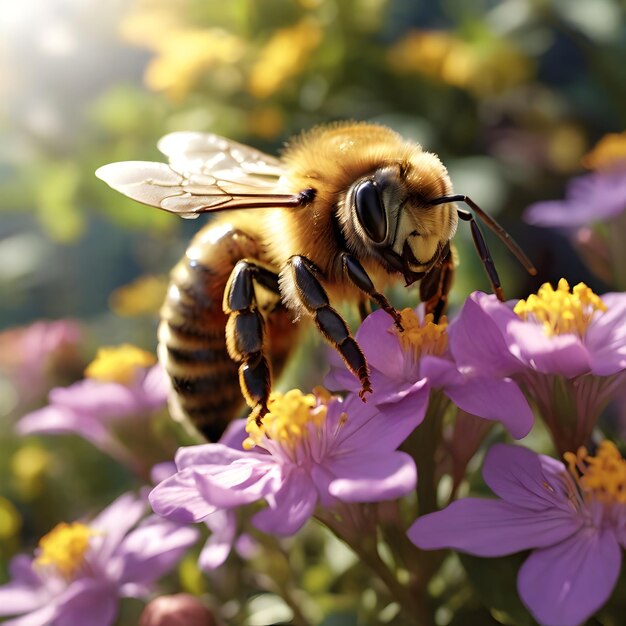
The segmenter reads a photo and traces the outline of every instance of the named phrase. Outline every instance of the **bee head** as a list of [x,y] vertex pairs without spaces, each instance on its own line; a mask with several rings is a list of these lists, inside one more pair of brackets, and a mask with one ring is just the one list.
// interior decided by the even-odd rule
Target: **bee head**
[[380,167],[372,173],[359,179],[349,188],[344,206],[342,223],[345,236],[353,252],[364,251],[365,256],[373,257],[390,273],[398,272],[404,275],[406,283],[410,284],[421,278],[439,260],[442,250],[455,232],[457,220],[456,212],[443,206],[432,206],[428,203],[429,195],[437,196],[441,193],[426,194],[422,188],[413,184],[414,173],[407,174],[399,165]]

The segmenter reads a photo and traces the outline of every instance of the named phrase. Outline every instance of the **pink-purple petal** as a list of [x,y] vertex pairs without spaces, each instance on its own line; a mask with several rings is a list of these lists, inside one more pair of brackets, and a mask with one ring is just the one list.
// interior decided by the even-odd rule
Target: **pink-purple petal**
[[379,453],[383,450],[395,450],[423,420],[428,403],[429,392],[426,381],[422,380],[397,394],[395,402],[388,404],[388,414],[382,414],[379,406],[375,406],[370,399],[364,404],[357,395],[351,395],[342,403],[335,403],[330,410],[344,412],[348,416],[336,437],[334,449],[339,450],[342,456],[346,451],[372,449]]
[[198,471],[194,472],[197,490],[206,502],[217,508],[229,508],[252,503],[275,491],[282,482],[281,469],[275,464],[269,464],[247,463],[224,466],[214,474]]
[[199,556],[198,565],[204,571],[218,569],[226,560],[231,551],[235,541],[237,527],[234,512],[230,510],[224,511],[219,510],[205,518],[205,522],[211,531],[211,535],[205,544]]
[[413,424],[413,428],[417,427],[424,419],[428,405],[430,387],[427,379],[422,379],[413,384],[402,387],[393,393],[390,393],[381,398],[373,398],[379,411],[390,420],[400,420],[409,421]]
[[138,522],[146,511],[148,505],[143,498],[139,498],[131,493],[126,493],[118,498],[89,523],[90,527],[98,532],[94,539],[95,543],[101,540],[98,550],[99,559],[104,563],[117,548],[131,528]]
[[62,406],[50,405],[27,414],[16,423],[16,430],[20,435],[41,434],[77,434],[97,445],[113,441],[105,425],[88,413],[80,413]]
[[149,501],[154,511],[160,515],[182,523],[187,523],[200,521],[215,511],[216,507],[208,503],[198,491],[196,479],[194,470],[188,469],[180,472],[160,483],[149,493]]
[[605,604],[615,586],[621,567],[621,549],[611,529],[600,530],[588,527],[560,543],[532,553],[524,563],[518,575],[518,588],[521,598],[538,621],[546,626],[578,626]]
[[112,626],[118,611],[118,600],[117,589],[113,582],[100,579],[80,579],[73,582],[68,588],[66,593],[58,601],[58,612],[54,623],[65,626]]
[[551,226],[569,229],[580,226],[584,226],[616,216],[626,210],[626,172],[620,170],[613,172],[592,173],[572,179],[566,188],[566,199],[541,202],[529,206],[524,213],[524,218],[528,223],[540,226]]
[[334,461],[329,469],[337,476],[329,485],[329,492],[332,496],[347,502],[371,502],[394,499],[407,494],[414,489],[417,481],[417,472],[414,461],[408,454],[401,452],[394,452],[386,456],[379,456],[373,457],[369,452],[348,454]]
[[540,372],[548,374],[556,374],[571,378],[589,372],[591,368],[591,361],[589,351],[576,335],[571,334],[548,336],[541,325],[532,322],[519,320],[507,324],[507,334],[510,352],[529,367]]
[[591,355],[591,371],[598,376],[608,376],[626,370],[626,293],[609,293],[602,296],[602,300],[607,307],[608,311],[596,315],[589,326],[585,335],[585,343]]
[[263,532],[285,536],[290,536],[297,532],[313,514],[318,498],[317,492],[311,479],[304,470],[294,469],[286,479],[281,487],[268,502],[269,506],[253,516],[252,523]]
[[[563,480],[557,475],[555,461],[521,446],[502,444],[496,444],[491,446],[486,456],[483,467],[483,478],[492,491],[506,501],[524,508],[537,511],[555,507],[560,508],[573,515],[574,511],[570,504],[568,494],[564,487]],[[567,469],[560,463],[561,471],[564,475]],[[545,463],[549,463],[547,472]]]
[[120,583],[131,582],[137,584],[150,584],[175,566],[180,559],[185,550],[195,543],[199,536],[198,530],[190,527],[183,526],[152,516],[144,521],[140,526],[127,535],[115,555],[123,560],[123,570],[119,579]]
[[441,388],[445,388],[462,384],[464,379],[463,375],[459,372],[454,362],[449,359],[435,356],[425,355],[420,360],[420,377],[427,379],[430,387]]
[[381,371],[389,378],[404,379],[404,364],[405,358],[397,336],[391,331],[394,327],[394,322],[390,315],[382,310],[377,310],[367,317],[358,330],[356,338],[364,353],[371,368]]
[[580,519],[567,515],[558,510],[532,511],[504,501],[474,498],[465,498],[452,503],[446,509],[418,518],[409,529],[408,535],[412,542],[419,547],[426,550],[450,548],[478,556],[492,557],[508,555],[527,549],[551,545],[573,535],[582,523]]
[[520,439],[526,436],[531,429],[534,422],[534,417],[528,402],[516,383],[510,379],[490,379],[482,378],[469,378],[463,385],[447,388],[444,392],[458,407],[471,414],[491,420],[501,421],[514,438]]
[[0,615],[13,615],[33,611],[46,602],[46,594],[41,583],[37,586],[26,585],[16,581],[0,586]]
[[10,619],[2,622],[3,626],[49,626],[54,623],[54,620],[58,613],[58,608],[56,604],[51,602],[38,609]]
[[257,454],[240,449],[238,450],[221,443],[209,443],[179,448],[175,459],[178,470],[183,470],[189,468],[195,468],[202,465],[213,466],[222,465],[226,465],[240,459],[248,459]]
[[465,302],[458,317],[450,325],[448,331],[450,351],[459,367],[473,370],[486,377],[497,377],[508,376],[523,369],[522,364],[510,354],[505,335],[507,324],[519,318],[505,305],[492,296],[479,292],[473,292]]

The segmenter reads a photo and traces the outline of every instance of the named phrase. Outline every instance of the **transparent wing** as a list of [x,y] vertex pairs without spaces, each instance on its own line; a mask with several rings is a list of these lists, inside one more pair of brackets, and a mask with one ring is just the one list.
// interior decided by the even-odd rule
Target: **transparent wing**
[[264,177],[271,179],[278,179],[282,173],[282,167],[279,159],[261,152],[251,147],[238,143],[217,135],[197,132],[176,132],[164,136],[158,143],[159,150],[168,158],[170,166],[177,172],[182,173],[190,172],[200,174],[212,174],[217,177],[230,178],[229,174],[235,172],[245,175]]
[[279,160],[254,149],[216,135],[191,132],[177,132],[165,136],[158,143],[159,148],[168,158],[169,164],[153,162],[135,161],[112,163],[98,169],[95,174],[114,189],[135,200],[186,217],[197,217],[200,213],[220,210],[287,206],[292,207],[302,205],[304,196],[277,192],[277,186],[282,170]]

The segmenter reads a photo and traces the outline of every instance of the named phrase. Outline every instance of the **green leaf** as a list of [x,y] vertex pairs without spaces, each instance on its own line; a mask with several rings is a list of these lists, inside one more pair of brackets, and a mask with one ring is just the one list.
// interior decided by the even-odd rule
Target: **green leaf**
[[493,616],[501,623],[518,626],[530,626],[536,623],[522,603],[517,593],[517,574],[522,562],[526,559],[526,554],[518,554],[500,558],[481,558],[464,554],[459,554],[459,558],[470,580],[482,602],[491,610]]

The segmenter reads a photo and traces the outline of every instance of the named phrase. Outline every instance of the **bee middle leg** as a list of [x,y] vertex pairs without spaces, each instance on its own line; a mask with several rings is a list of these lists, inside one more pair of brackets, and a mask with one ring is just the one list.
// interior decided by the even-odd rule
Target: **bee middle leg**
[[247,403],[252,408],[251,419],[261,426],[263,416],[268,412],[267,404],[271,390],[272,377],[270,365],[266,355],[266,337],[265,320],[260,310],[255,290],[255,284],[263,286],[267,290],[275,294],[278,302],[280,296],[277,274],[261,264],[244,258],[235,265],[226,285],[223,303],[223,311],[229,316],[226,328],[226,345],[229,356],[239,365],[239,379],[242,392]]
[[363,399],[366,393],[372,393],[371,384],[369,378],[369,371],[366,360],[359,346],[351,334],[345,321],[337,311],[330,305],[328,296],[319,279],[321,273],[309,259],[303,256],[294,256],[289,259],[288,271],[281,274],[282,280],[292,282],[287,289],[294,294],[298,304],[311,314],[318,329],[339,353],[349,370],[359,379],[361,386],[359,396]]

